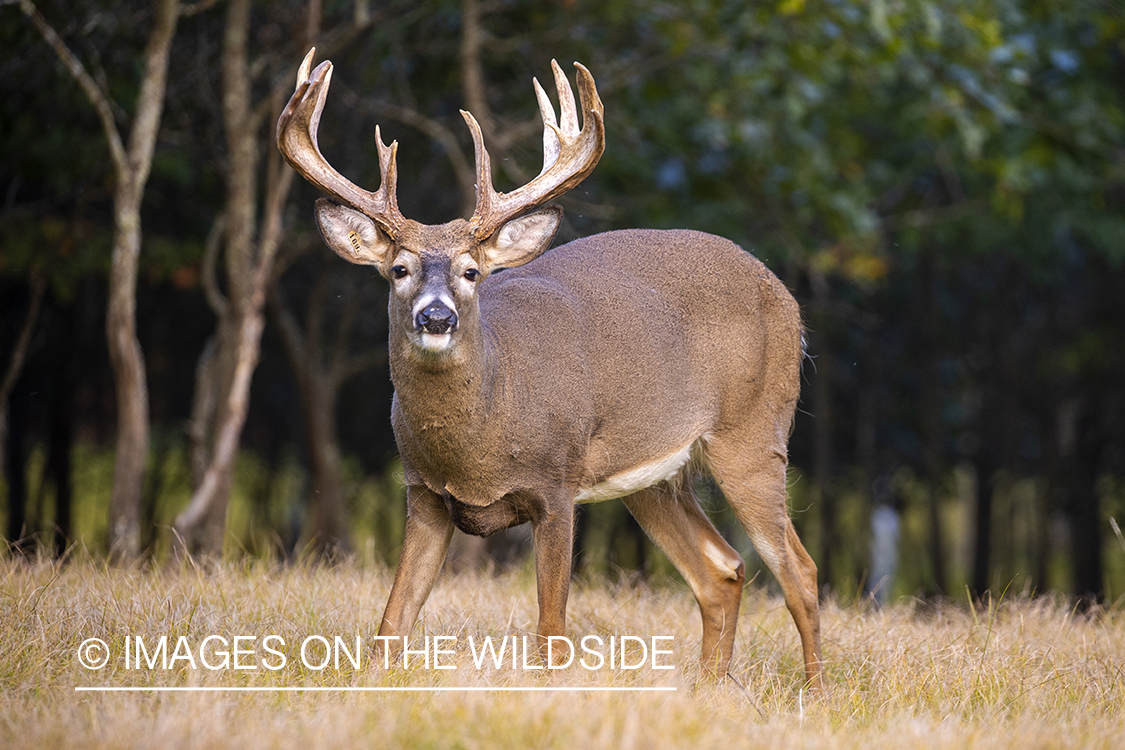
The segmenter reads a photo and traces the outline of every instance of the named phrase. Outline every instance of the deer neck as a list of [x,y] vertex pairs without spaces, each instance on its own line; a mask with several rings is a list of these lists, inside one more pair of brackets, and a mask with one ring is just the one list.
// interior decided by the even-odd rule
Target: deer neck
[[499,376],[498,359],[493,333],[486,324],[480,323],[463,330],[454,351],[438,356],[416,350],[402,331],[392,331],[390,343],[390,370],[401,415],[406,420],[413,437],[423,447],[442,452],[454,450],[462,445],[470,446],[482,436],[486,420],[491,417],[492,394]]

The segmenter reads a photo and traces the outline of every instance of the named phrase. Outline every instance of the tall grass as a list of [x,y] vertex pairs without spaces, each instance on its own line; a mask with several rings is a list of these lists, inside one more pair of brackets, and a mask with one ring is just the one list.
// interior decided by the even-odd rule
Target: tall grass
[[[700,628],[694,599],[682,585],[577,585],[570,597],[568,631],[572,637],[593,634],[673,635],[673,669],[531,671],[475,667],[466,639],[530,633],[536,618],[534,576],[526,569],[499,576],[442,576],[430,597],[415,635],[456,635],[455,670],[371,666],[313,669],[300,665],[295,648],[308,635],[372,636],[393,577],[383,566],[281,567],[259,562],[201,568],[115,569],[85,558],[63,563],[0,561],[0,746],[12,748],[135,748],[496,747],[700,748],[705,747],[1056,747],[1125,748],[1125,613],[1119,608],[1091,617],[1075,614],[1061,598],[1021,599],[989,606],[902,604],[883,610],[825,605],[823,627],[829,694],[815,702],[801,691],[797,633],[782,602],[748,588],[740,619],[732,679],[715,686],[697,681]],[[198,642],[207,636],[280,634],[291,662],[281,670],[148,669],[125,669],[120,657],[126,635]],[[676,692],[416,693],[86,693],[75,686],[152,686],[675,687]],[[115,656],[101,671],[85,670],[76,658],[80,643],[93,637],[104,639]]]

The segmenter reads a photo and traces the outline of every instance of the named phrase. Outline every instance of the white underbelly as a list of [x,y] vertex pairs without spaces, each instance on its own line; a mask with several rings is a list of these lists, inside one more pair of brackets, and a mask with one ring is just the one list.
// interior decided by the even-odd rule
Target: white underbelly
[[688,461],[692,451],[693,441],[670,455],[612,475],[594,486],[580,489],[575,498],[576,503],[594,503],[624,497],[645,488],[674,478]]

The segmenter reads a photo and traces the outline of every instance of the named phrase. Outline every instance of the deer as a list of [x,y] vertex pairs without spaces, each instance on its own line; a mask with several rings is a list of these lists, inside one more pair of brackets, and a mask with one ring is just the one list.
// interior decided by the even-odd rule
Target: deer
[[315,217],[325,244],[349,263],[373,266],[389,284],[389,366],[394,389],[391,418],[407,491],[407,516],[401,555],[378,632],[380,639],[408,637],[442,567],[454,528],[481,537],[528,521],[532,528],[538,609],[537,635],[544,660],[549,637],[565,635],[576,505],[619,499],[684,577],[696,599],[702,619],[701,674],[716,679],[728,675],[745,577],[745,562],[703,512],[694,487],[696,477],[711,476],[779,585],[800,636],[807,686],[823,690],[816,566],[798,538],[787,508],[787,445],[799,396],[805,341],[800,309],[788,290],[763,263],[731,241],[698,231],[634,229],[605,232],[550,249],[563,209],[551,202],[590,175],[605,148],[604,110],[591,73],[577,62],[578,107],[566,73],[552,60],[559,113],[536,78],[533,85],[543,122],[543,166],[537,177],[508,193],[495,191],[481,128],[471,113],[461,110],[475,149],[476,205],[472,217],[428,226],[403,217],[397,205],[397,140],[387,146],[375,128],[381,185],[371,193],[344,178],[321,154],[316,136],[334,68],[327,59],[311,70],[315,48],[301,62],[294,93],[277,122],[276,145],[294,170],[328,196],[315,201]]

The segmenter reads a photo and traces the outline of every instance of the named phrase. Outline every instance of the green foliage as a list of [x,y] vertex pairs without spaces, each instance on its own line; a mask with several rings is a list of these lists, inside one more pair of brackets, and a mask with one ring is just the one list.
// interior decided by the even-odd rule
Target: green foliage
[[1026,215],[1028,205],[1047,199],[1079,210],[1057,220],[1083,233],[1100,251],[1119,255],[1121,243],[1112,241],[1121,215],[1108,222],[1097,197],[1121,181],[1122,101],[1110,75],[1122,23],[1120,15],[1095,4],[1036,6],[1025,2],[871,2],[788,0],[775,5],[698,2],[661,7],[661,40],[672,61],[660,73],[635,82],[626,90],[626,124],[609,115],[630,144],[645,144],[634,152],[616,150],[613,164],[626,174],[621,181],[660,188],[634,198],[637,215],[658,216],[661,225],[686,224],[735,236],[753,247],[776,247],[862,283],[881,276],[881,221],[912,211],[963,204],[960,223],[1008,226],[1009,236]]

